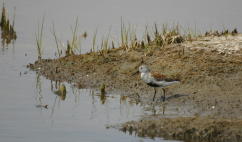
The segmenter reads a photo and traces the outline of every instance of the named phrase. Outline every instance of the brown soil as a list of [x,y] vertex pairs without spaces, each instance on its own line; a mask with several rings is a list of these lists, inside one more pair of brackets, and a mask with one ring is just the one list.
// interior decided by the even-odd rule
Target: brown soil
[[[188,140],[192,138],[199,140],[214,141],[242,141],[242,122],[239,120],[242,119],[242,52],[241,48],[242,44],[241,35],[230,37],[202,37],[195,41],[161,47],[150,45],[149,48],[141,48],[141,47],[129,49],[118,48],[103,52],[95,52],[82,55],[76,55],[54,59],[43,59],[27,66],[45,76],[46,78],[57,81],[67,81],[73,83],[80,88],[97,88],[105,84],[108,92],[114,92],[124,96],[128,96],[137,102],[145,106],[149,106],[156,116],[154,120],[147,116],[141,121],[135,122],[133,121],[123,125],[123,129],[129,129],[132,124],[132,130],[142,136],[162,136]],[[140,64],[146,64],[154,71],[162,73],[169,77],[179,78],[182,82],[167,89],[167,100],[163,103],[160,98],[157,94],[157,100],[152,103],[153,89],[140,80],[139,75],[133,75]],[[161,109],[164,114],[160,113]],[[147,131],[147,129],[153,132]]]
[[242,120],[234,120],[216,119],[206,118],[192,117],[182,118],[177,118],[172,118],[174,119],[168,118],[148,120],[142,120],[137,122],[133,121],[125,123],[121,129],[123,132],[127,132],[130,134],[134,134],[143,137],[152,137],[150,138],[159,137],[164,137],[174,139],[181,139],[190,142],[238,142],[242,141]]

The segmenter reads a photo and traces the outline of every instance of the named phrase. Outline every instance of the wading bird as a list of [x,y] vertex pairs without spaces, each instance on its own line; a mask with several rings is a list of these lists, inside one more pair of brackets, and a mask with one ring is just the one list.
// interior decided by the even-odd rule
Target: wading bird
[[158,87],[162,88],[163,92],[163,101],[165,101],[165,97],[166,93],[165,87],[169,86],[173,84],[181,82],[177,79],[167,78],[163,75],[158,73],[155,73],[151,72],[149,68],[145,65],[141,65],[139,68],[140,75],[142,80],[148,85],[152,87],[153,87],[155,92],[154,91],[153,102],[155,99],[157,90],[155,89]]

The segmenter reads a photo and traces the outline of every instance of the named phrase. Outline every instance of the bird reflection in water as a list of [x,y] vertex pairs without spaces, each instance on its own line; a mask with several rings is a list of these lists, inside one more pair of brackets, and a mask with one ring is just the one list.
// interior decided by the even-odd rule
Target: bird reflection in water
[[153,116],[156,116],[165,115],[166,107],[167,104],[166,103],[158,104],[153,103],[151,104],[150,104],[144,108],[146,112],[149,112],[147,113]]

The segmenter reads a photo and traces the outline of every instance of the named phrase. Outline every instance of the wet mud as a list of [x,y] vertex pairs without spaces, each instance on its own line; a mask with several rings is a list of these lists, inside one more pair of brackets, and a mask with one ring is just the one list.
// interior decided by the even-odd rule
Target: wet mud
[[172,119],[168,118],[159,119],[145,120],[141,120],[137,122],[132,121],[127,123],[123,124],[120,130],[131,135],[134,134],[141,137],[152,137],[150,138],[159,137],[163,137],[173,139],[184,140],[188,142],[229,142],[233,141],[238,142],[242,141],[242,121],[240,120],[215,119],[206,117],[201,118],[197,117],[180,117]]

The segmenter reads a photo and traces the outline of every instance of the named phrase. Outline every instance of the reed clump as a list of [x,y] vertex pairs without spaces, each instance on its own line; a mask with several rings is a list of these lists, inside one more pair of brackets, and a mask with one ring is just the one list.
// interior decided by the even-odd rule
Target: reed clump
[[67,44],[67,48],[65,54],[66,52],[66,56],[74,55],[79,52],[80,54],[81,52],[81,41],[82,37],[84,39],[86,39],[88,35],[87,32],[85,32],[80,36],[78,36],[78,17],[76,20],[74,29],[72,29],[72,39],[69,41],[68,39]]
[[14,17],[11,25],[7,12],[7,8],[6,10],[5,5],[3,2],[2,12],[0,24],[1,30],[2,31],[1,35],[3,47],[6,44],[10,44],[11,42],[12,41],[17,39],[17,35],[15,29],[14,31],[15,15],[15,10],[14,13]]
[[169,28],[168,27],[167,25],[163,25],[163,26],[160,31],[156,23],[152,28],[153,28],[153,31],[149,31],[148,28],[149,27],[146,27],[145,32],[143,36],[144,37],[143,40],[138,40],[137,36],[136,35],[136,30],[130,26],[127,27],[123,22],[122,20],[121,22],[121,42],[120,47],[126,49],[144,48],[148,50],[151,48],[156,47],[160,48],[166,46],[166,45],[182,43],[183,42],[186,40],[186,36],[181,34],[179,25]]
[[[198,35],[195,28],[195,32],[189,29],[187,30],[182,29],[180,25],[178,24],[172,26],[168,26],[167,24],[162,25],[162,27],[158,27],[156,23],[150,28],[146,27],[142,40],[137,37],[136,27],[130,25],[130,24],[126,25],[121,17],[120,40],[116,41],[111,38],[111,28],[107,35],[102,36],[100,44],[97,44],[100,38],[97,35],[98,30],[96,29],[93,34],[91,40],[92,42],[90,46],[90,52],[94,52],[100,55],[105,57],[109,55],[108,53],[114,48],[119,48],[125,51],[135,49],[144,49],[146,55],[152,54],[155,48],[162,48],[169,45],[174,44],[179,44],[188,41],[192,42],[193,41],[200,37],[207,36],[225,36],[230,35],[234,36],[238,34],[236,27],[233,31],[225,30],[220,32],[216,31],[210,31],[205,33],[204,35],[200,34]],[[88,34],[89,33],[85,32],[78,36],[78,18],[76,21],[74,28],[72,28],[72,39],[67,41],[65,53],[65,56],[69,56],[79,54],[81,53],[81,40],[87,38]],[[37,35],[36,41],[37,41],[38,52],[41,53],[42,40],[43,32],[42,33],[43,27],[43,23]],[[59,46],[59,42],[57,38],[56,33],[53,25],[53,29],[52,33],[54,37],[56,42],[57,51],[59,58],[62,54],[62,51]],[[41,54],[40,57],[41,59]]]
[[[131,48],[135,48],[139,46],[138,43],[139,45],[136,33],[136,28],[133,26],[129,24],[127,25],[125,24],[122,18],[121,17],[121,21],[120,36],[120,43],[119,47],[124,49],[126,50]],[[113,44],[112,47],[114,47]]]
[[235,36],[239,33],[238,32],[237,28],[235,28],[231,31],[227,29],[223,30],[220,32],[218,30],[212,31],[213,30],[205,32],[204,36],[218,36],[218,37],[222,36],[226,36],[230,35]]
[[179,25],[175,25],[177,26],[170,28],[169,29],[167,25],[163,25],[162,32],[159,32],[159,31],[156,24],[154,26],[155,31],[154,29],[154,38],[155,44],[163,47],[163,46],[171,44],[175,44],[184,42],[185,40],[184,35],[183,37],[180,33],[180,29]]

